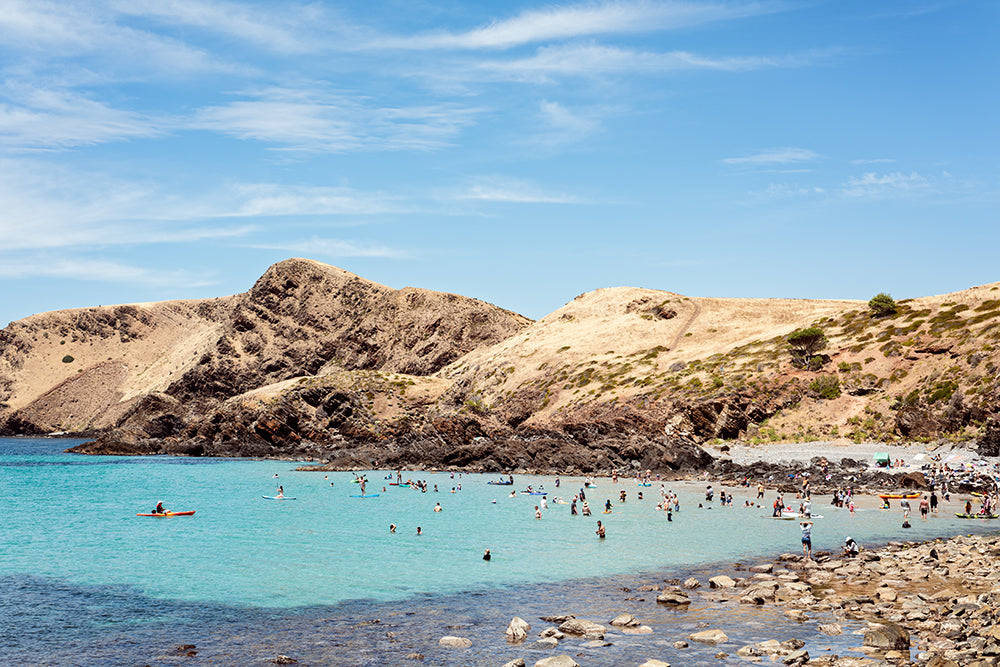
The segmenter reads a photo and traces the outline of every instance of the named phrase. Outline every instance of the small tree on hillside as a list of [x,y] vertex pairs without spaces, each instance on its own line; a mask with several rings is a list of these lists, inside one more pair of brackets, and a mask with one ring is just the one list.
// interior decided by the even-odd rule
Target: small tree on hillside
[[895,314],[898,310],[897,305],[893,298],[888,293],[879,293],[867,303],[874,317],[883,317]]
[[824,348],[828,341],[823,331],[818,327],[810,327],[792,332],[787,338],[791,351],[793,364],[801,368],[811,368],[818,365],[814,360],[818,352]]

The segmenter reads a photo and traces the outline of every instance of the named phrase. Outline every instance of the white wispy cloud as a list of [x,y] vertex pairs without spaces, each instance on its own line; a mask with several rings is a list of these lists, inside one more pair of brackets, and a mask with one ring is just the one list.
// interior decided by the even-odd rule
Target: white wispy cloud
[[134,112],[118,109],[70,90],[43,89],[14,84],[2,91],[9,101],[0,104],[0,144],[16,150],[58,149],[139,138],[147,138],[164,134],[163,123]]
[[705,70],[736,72],[778,67],[797,67],[809,64],[821,56],[815,53],[783,56],[710,57],[683,51],[663,52],[650,52],[595,44],[585,45],[574,45],[541,46],[531,57],[506,60],[491,60],[477,63],[473,69],[512,79],[524,81],[547,81],[554,76],[593,76],[626,72],[633,73],[661,74],[674,71]]
[[397,196],[379,192],[365,192],[346,187],[307,187],[263,183],[238,185],[233,188],[239,205],[229,212],[219,214],[224,217],[371,215],[404,212],[413,208]]
[[908,174],[897,172],[882,174],[868,172],[859,177],[851,177],[842,189],[842,195],[849,197],[868,197],[901,196],[920,193],[929,191],[931,185],[928,179],[915,172]]
[[98,69],[102,78],[122,80],[155,72],[172,78],[193,72],[212,71],[232,71],[232,66],[215,58],[204,50],[173,37],[123,23],[119,14],[103,2],[47,2],[43,0],[4,0],[0,14],[0,44],[15,49],[16,57],[34,71],[44,71],[51,67],[65,75],[64,59],[75,59],[82,75],[92,77]]
[[771,184],[765,190],[751,192],[751,196],[759,200],[775,200],[826,195],[826,189],[816,186],[805,186],[790,184]]
[[811,161],[821,157],[812,150],[791,147],[784,148],[768,149],[752,155],[739,157],[726,158],[721,161],[726,164],[742,166],[764,166],[797,163]]
[[184,270],[174,270],[162,271],[114,261],[76,257],[61,257],[47,254],[14,257],[0,255],[0,278],[53,278],[99,282],[139,284],[157,286],[170,285],[174,288],[186,288],[207,286],[216,282]]
[[223,187],[208,186],[201,191],[180,197],[169,193],[156,184],[131,181],[98,173],[82,173],[41,160],[24,158],[0,160],[0,250],[33,250],[70,247],[89,248],[122,245],[153,245],[245,237],[262,229],[267,219],[284,216],[365,216],[414,210],[413,204],[382,192],[366,192],[344,187],[306,187],[271,184],[239,184]]
[[453,199],[510,203],[580,204],[585,202],[577,197],[563,193],[548,191],[532,183],[516,179],[493,177],[479,179],[471,184],[464,190],[453,196]]
[[315,91],[273,88],[244,94],[248,99],[235,101],[226,105],[202,108],[187,122],[187,126],[226,134],[245,140],[253,140],[280,145],[285,150],[305,152],[341,152],[363,150],[429,150],[446,146],[461,129],[471,124],[482,110],[453,104],[402,107],[375,106],[368,100],[360,97],[334,96]]
[[577,141],[593,134],[601,129],[600,117],[601,113],[597,110],[592,109],[584,112],[571,110],[560,103],[546,100],[540,103],[540,112],[542,121],[547,130],[543,136],[546,143],[565,143],[569,141]]
[[870,159],[855,159],[850,161],[850,164],[859,165],[874,164],[893,163],[897,160],[890,158],[872,158]]
[[323,6],[316,4],[282,3],[272,8],[264,5],[210,0],[116,0],[110,4],[122,15],[155,20],[165,24],[198,28],[207,32],[225,35],[275,52],[289,54],[302,54],[324,49],[324,43],[318,32],[324,30],[327,44],[331,39],[330,32],[339,25],[343,25],[343,19],[333,20]]
[[285,252],[303,256],[333,258],[354,257],[400,259],[413,257],[413,252],[390,247],[377,243],[340,239],[324,238],[315,236],[308,239],[247,245],[251,248]]
[[506,49],[525,44],[607,34],[632,33],[681,28],[713,22],[743,18],[777,10],[777,4],[764,2],[698,2],[638,0],[594,2],[526,11],[512,18],[494,21],[487,25],[461,32],[442,31],[412,36],[381,38],[370,44],[371,47],[406,49]]

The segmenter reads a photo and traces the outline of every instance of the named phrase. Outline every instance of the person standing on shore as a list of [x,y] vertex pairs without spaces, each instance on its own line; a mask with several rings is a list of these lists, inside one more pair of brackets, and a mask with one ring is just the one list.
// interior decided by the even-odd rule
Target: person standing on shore
[[808,520],[799,522],[802,533],[801,541],[804,555],[807,560],[811,560],[811,533],[813,522]]

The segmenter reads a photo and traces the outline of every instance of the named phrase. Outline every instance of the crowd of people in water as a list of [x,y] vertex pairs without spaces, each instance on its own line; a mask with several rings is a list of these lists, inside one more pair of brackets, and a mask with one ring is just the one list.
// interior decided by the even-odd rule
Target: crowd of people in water
[[[881,495],[883,502],[881,509],[891,509],[891,500],[898,499],[903,516],[902,528],[909,528],[910,500],[916,500],[921,520],[937,512],[941,502],[949,502],[952,488],[984,480],[983,471],[965,465],[957,466],[939,460],[923,466],[928,487],[923,493]],[[776,491],[771,507],[771,517],[785,519],[799,519],[804,557],[811,558],[814,509],[812,504],[811,473],[803,472],[789,476],[790,480],[781,480],[783,486],[793,480],[798,488],[793,499],[786,500],[784,492]],[[643,501],[646,495],[656,495],[655,510],[663,514],[667,522],[673,522],[675,514],[681,511],[681,498],[662,481],[660,476],[647,469],[644,474],[637,471],[633,479],[639,490],[635,494],[636,501]],[[964,504],[965,517],[995,518],[1000,502],[1000,470],[990,470],[989,477],[993,483],[980,496],[977,509],[969,499]],[[551,505],[569,505],[569,515],[590,517],[593,513],[587,497],[588,489],[593,494],[597,485],[593,477],[587,477],[581,488],[567,500],[561,495],[552,495]],[[439,486],[420,479],[404,478],[401,469],[384,476],[382,492],[389,486],[412,489],[421,493],[439,493]],[[526,495],[538,500],[533,509],[535,519],[540,521],[550,508],[549,492],[541,485],[528,484],[522,491],[511,490],[509,498]],[[743,508],[763,508],[765,501],[765,480],[745,477],[738,486],[752,489],[756,485],[756,498],[744,500]],[[855,512],[855,489],[850,486],[834,490],[829,504]],[[716,499],[716,491],[710,482],[704,490],[704,503],[698,502],[697,509],[711,509]],[[361,497],[366,495],[370,481],[366,474],[355,474],[352,482],[358,484]],[[733,507],[733,493],[718,489],[718,507]],[[843,545],[844,556],[856,555],[861,548],[849,535]],[[461,492],[463,473],[450,472],[454,485],[449,489],[452,494]],[[513,474],[486,483],[494,485],[515,487]],[[601,541],[607,537],[606,522],[598,520],[595,533]],[[629,491],[619,487],[616,491],[618,504],[629,502]],[[602,514],[613,514],[615,506],[611,498],[604,498]],[[624,478],[616,469],[610,472],[611,486],[617,486]],[[278,483],[275,499],[286,499],[283,486]],[[161,502],[153,510],[154,515],[168,513]],[[487,547],[483,556],[484,562],[492,559],[492,552]],[[556,490],[561,488],[562,479],[556,475],[553,484]],[[432,510],[437,513],[444,509],[439,501]],[[398,526],[394,523],[389,525],[389,532],[395,534]],[[416,526],[416,535],[423,535],[422,527]],[[820,468],[820,474],[826,474],[826,468]],[[773,486],[773,478],[766,481]]]

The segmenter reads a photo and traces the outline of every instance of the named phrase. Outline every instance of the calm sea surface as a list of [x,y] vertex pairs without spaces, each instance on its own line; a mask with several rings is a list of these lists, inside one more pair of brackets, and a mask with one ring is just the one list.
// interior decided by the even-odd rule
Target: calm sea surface
[[[510,495],[511,488],[485,484],[496,476],[404,472],[404,477],[428,481],[429,493],[389,485],[388,471],[370,471],[366,499],[350,473],[296,472],[291,462],[157,457],[89,457],[61,453],[79,440],[0,439],[0,636],[7,660],[40,665],[264,664],[280,652],[298,658],[301,664],[398,664],[411,652],[426,654],[424,664],[500,664],[525,652],[503,646],[502,633],[512,614],[524,617],[540,631],[539,615],[571,612],[604,623],[624,608],[622,587],[800,549],[797,522],[767,519],[768,509],[742,507],[752,490],[734,489],[735,507],[698,508],[705,498],[699,484],[680,487],[682,508],[669,523],[654,507],[659,486],[639,487],[633,478],[614,485],[603,479],[586,492],[594,517],[571,516],[569,506],[552,503],[555,495],[569,499],[583,487],[582,478],[563,478],[557,490],[554,478],[515,476],[515,490],[543,485],[550,494],[541,521],[533,515],[540,496]],[[836,550],[848,534],[864,544],[992,529],[953,518],[952,507],[927,522],[911,516],[912,530],[902,530],[900,512],[864,508],[855,515],[816,501],[815,549]],[[630,660],[670,659],[673,642],[701,623],[721,624],[711,608],[674,612],[652,604],[640,619],[654,627],[654,636],[619,637],[614,646],[576,660],[587,667]],[[773,638],[780,614],[728,607],[724,617],[744,628],[747,640]],[[458,634],[495,647],[458,654],[437,647],[437,637]],[[169,510],[196,510],[194,517],[137,518],[162,500]],[[684,664],[719,664],[705,649],[686,652]],[[269,501],[280,483],[293,500]],[[606,523],[608,539],[595,539],[596,520]],[[612,514],[600,513],[607,498],[615,504]],[[481,559],[486,547],[494,554],[490,563]]]

